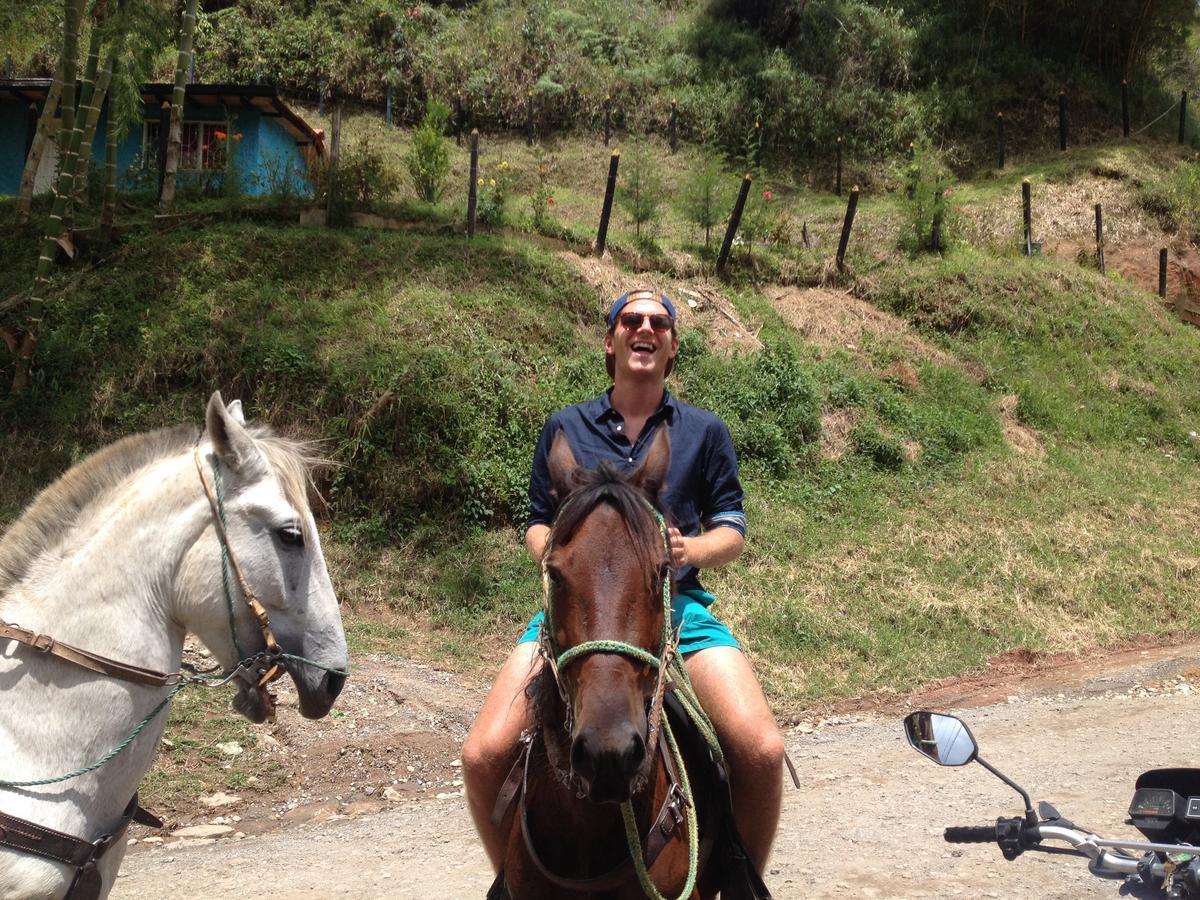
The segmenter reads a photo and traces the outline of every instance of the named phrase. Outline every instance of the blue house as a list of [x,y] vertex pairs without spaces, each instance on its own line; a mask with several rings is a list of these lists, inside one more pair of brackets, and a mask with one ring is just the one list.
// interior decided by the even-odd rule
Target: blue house
[[[241,190],[250,195],[280,194],[303,195],[310,192],[309,166],[325,153],[323,132],[314,129],[280,98],[272,85],[191,84],[186,86],[179,176],[179,183],[216,190],[231,173],[237,177]],[[17,195],[29,147],[51,83],[49,79],[0,79],[0,195]],[[160,128],[165,119],[164,103],[169,105],[174,89],[170,84],[143,84],[142,89],[144,116],[118,143],[118,182],[125,190],[156,189],[160,143]],[[57,165],[57,148],[52,141],[42,159],[35,183],[35,194],[51,190]],[[106,109],[97,126],[92,153],[92,166],[103,166],[106,154]]]

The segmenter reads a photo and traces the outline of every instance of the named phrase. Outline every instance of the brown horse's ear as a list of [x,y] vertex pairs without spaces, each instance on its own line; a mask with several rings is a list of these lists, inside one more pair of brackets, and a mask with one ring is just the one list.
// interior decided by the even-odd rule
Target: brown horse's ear
[[564,432],[560,430],[555,435],[548,458],[549,473],[556,497],[561,502],[576,486],[575,476],[578,466],[572,450]]
[[666,426],[660,428],[654,439],[643,463],[631,478],[631,482],[642,489],[652,498],[656,498],[664,488],[670,461],[670,442]]

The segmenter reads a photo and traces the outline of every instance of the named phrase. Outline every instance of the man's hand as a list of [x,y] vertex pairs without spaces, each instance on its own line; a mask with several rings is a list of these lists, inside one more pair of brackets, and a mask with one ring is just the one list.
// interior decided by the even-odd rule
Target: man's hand
[[711,568],[727,564],[737,558],[745,547],[742,535],[735,529],[727,527],[717,527],[695,536],[683,536],[678,528],[668,527],[668,541],[671,553],[671,566],[676,569],[692,566],[698,568]]
[[689,539],[683,536],[678,528],[668,527],[668,537],[671,554],[671,564],[673,568],[679,569],[690,565],[690,558],[687,543]]

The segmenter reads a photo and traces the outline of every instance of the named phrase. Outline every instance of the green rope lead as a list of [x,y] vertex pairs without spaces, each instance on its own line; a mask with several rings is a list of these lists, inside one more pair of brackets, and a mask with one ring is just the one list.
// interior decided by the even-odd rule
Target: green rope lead
[[103,766],[130,745],[150,721],[158,715],[173,697],[185,684],[189,683],[190,679],[178,682],[159,703],[130,733],[123,741],[95,762],[69,773],[55,777],[25,781],[16,781],[0,780],[0,787],[7,788],[32,787],[58,783],[89,773]]
[[[698,817],[684,761],[675,739],[668,719],[664,718],[662,726],[679,774],[686,808],[687,835],[689,855],[688,876],[677,900],[683,900],[692,894],[698,876],[699,848]],[[639,881],[646,895],[653,900],[667,900],[654,883],[647,868],[635,817],[630,800],[620,804],[629,849]]]

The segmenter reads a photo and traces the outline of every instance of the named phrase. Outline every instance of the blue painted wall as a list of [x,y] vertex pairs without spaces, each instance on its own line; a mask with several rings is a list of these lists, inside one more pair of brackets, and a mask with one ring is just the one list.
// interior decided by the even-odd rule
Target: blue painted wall
[[[252,196],[275,194],[307,195],[311,190],[304,158],[295,140],[274,117],[262,116],[256,109],[232,109],[232,133],[242,133],[242,139],[236,143],[234,166],[243,192]],[[28,103],[0,101],[0,195],[16,195],[23,168]],[[122,191],[157,190],[156,170],[146,171],[142,165],[144,127],[138,123],[118,142],[118,179]],[[205,107],[188,104],[185,108],[185,121],[225,123],[227,119],[222,107]],[[101,113],[93,143],[92,166],[103,169],[106,152],[107,111]],[[219,173],[182,172],[178,175],[180,188],[202,186],[206,181],[213,190],[218,190],[223,176]],[[158,109],[147,106],[147,119],[157,120]]]
[[0,102],[0,194],[17,194],[24,165],[24,155],[28,102]]

